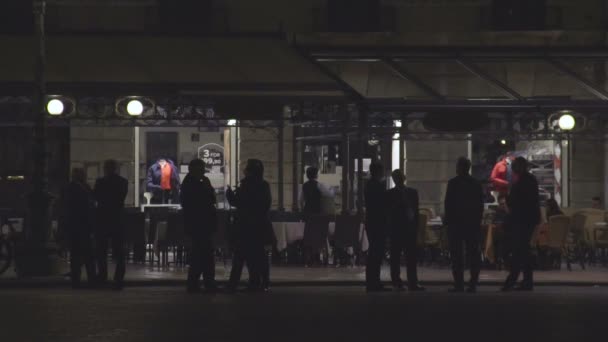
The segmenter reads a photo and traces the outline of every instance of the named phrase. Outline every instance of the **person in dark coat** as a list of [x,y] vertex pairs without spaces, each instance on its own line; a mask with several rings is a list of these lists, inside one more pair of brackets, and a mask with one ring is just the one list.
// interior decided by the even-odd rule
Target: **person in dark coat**
[[125,240],[125,233],[123,225],[124,205],[125,200],[128,190],[128,181],[124,178],[118,175],[118,163],[114,160],[107,160],[104,164],[104,177],[97,179],[94,189],[94,196],[97,202],[97,218],[96,241],[98,272],[99,270],[98,279],[101,284],[108,282],[107,264],[108,240],[111,240],[112,251],[112,255],[116,263],[116,267],[114,275],[114,289],[121,290],[124,286],[124,278],[126,269]]
[[522,157],[517,157],[513,163],[513,171],[517,176],[517,180],[513,185],[507,199],[507,205],[509,209],[509,225],[506,230],[511,242],[512,263],[510,272],[502,289],[504,291],[508,291],[513,290],[520,274],[523,270],[523,280],[520,287],[516,290],[529,291],[533,290],[533,276],[532,261],[530,241],[536,227],[540,222],[540,204],[538,183],[535,177],[527,171],[528,164],[526,159]]
[[70,182],[63,191],[62,198],[66,228],[69,241],[70,251],[70,275],[73,288],[81,288],[81,267],[85,266],[87,277],[87,282],[90,288],[94,285],[95,279],[95,265],[92,244],[92,233],[93,233],[91,216],[94,205],[93,191],[86,182],[86,174],[84,169],[75,167],[72,171],[72,178]]
[[470,266],[470,279],[467,292],[476,292],[481,265],[480,253],[481,225],[484,207],[483,203],[483,192],[481,184],[469,174],[471,163],[467,158],[462,157],[458,159],[456,168],[457,176],[449,181],[445,201],[445,223],[447,227],[452,259],[452,268],[454,280],[454,287],[450,292],[464,292],[464,258],[463,247],[466,246],[466,253]]
[[193,159],[189,165],[189,172],[184,179],[181,188],[181,202],[183,213],[185,231],[192,238],[192,255],[188,274],[187,287],[188,292],[193,293],[201,291],[199,281],[202,273],[206,291],[214,291],[218,289],[215,280],[215,267],[213,249],[213,235],[217,229],[217,220],[215,192],[210,181],[205,175],[205,163],[199,159]]
[[401,170],[397,169],[392,172],[392,177],[395,187],[389,190],[387,194],[386,204],[389,223],[391,278],[394,290],[398,291],[403,290],[403,283],[400,276],[401,258],[402,253],[405,252],[406,256],[408,288],[411,291],[422,291],[425,289],[418,285],[417,270],[417,236],[419,216],[419,202],[418,193],[415,189],[404,186],[406,178]]
[[245,177],[241,181],[240,185],[234,192],[231,188],[227,190],[227,198],[231,206],[236,207],[236,232],[233,264],[229,282],[228,289],[232,291],[236,290],[241,276],[243,266],[246,261],[249,272],[249,290],[256,291],[269,291],[269,264],[267,256],[274,242],[274,234],[269,216],[272,199],[269,185],[263,178],[263,163],[256,159],[249,159],[245,171]]
[[382,164],[378,162],[374,162],[369,167],[371,178],[367,181],[364,194],[365,198],[365,228],[369,243],[368,256],[366,268],[366,288],[368,292],[375,292],[384,290],[380,277],[381,267],[385,252],[387,233],[387,226],[385,200],[386,198],[386,183],[384,179],[384,168]]
[[179,198],[180,188],[179,172],[176,165],[170,159],[162,158],[154,163],[148,170],[147,174],[146,185],[147,191],[153,193],[152,201],[153,203],[166,204],[170,202],[176,203]]

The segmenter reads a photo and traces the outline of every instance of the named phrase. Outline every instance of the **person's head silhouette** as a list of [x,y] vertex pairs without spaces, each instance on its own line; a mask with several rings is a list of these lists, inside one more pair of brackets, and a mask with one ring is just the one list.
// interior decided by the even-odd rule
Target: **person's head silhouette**
[[245,168],[245,174],[246,178],[252,179],[259,180],[263,179],[263,175],[264,171],[263,163],[260,160],[256,159],[248,159],[247,164]]
[[372,179],[376,180],[380,180],[385,177],[384,176],[384,165],[379,162],[373,162],[369,167],[370,174]]
[[460,157],[457,161],[456,171],[457,175],[461,176],[468,175],[471,168],[471,164],[470,160],[464,157]]
[[118,164],[116,160],[111,159],[104,161],[104,174],[105,176],[109,176],[116,175],[118,172]]
[[316,180],[318,177],[318,169],[315,167],[308,167],[306,170],[306,175],[309,180]]
[[199,159],[193,159],[189,164],[188,169],[189,173],[193,176],[198,178],[202,178],[204,176],[205,170],[205,164],[203,160]]
[[521,175],[527,172],[528,163],[526,159],[523,157],[516,157],[512,164],[512,172],[518,175]]
[[396,187],[402,187],[405,185],[406,177],[404,173],[399,169],[395,169],[391,174],[391,177]]

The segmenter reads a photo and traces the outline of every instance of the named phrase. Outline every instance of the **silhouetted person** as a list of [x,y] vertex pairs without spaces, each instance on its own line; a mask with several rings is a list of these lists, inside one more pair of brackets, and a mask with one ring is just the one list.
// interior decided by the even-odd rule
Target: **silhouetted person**
[[244,177],[241,181],[240,186],[234,191],[227,189],[227,198],[231,206],[236,207],[236,229],[235,246],[232,269],[228,286],[229,290],[236,290],[241,277],[243,265],[247,263],[249,274],[249,290],[256,290],[269,291],[269,264],[267,256],[267,252],[274,242],[274,234],[269,216],[272,198],[269,185],[263,178],[264,169],[262,162],[256,159],[248,159]]
[[330,189],[324,184],[318,181],[318,169],[315,167],[310,167],[306,169],[307,181],[303,184],[299,199],[300,205],[305,216],[316,215],[323,213],[323,198],[332,198],[334,195]]
[[388,209],[389,230],[390,238],[390,251],[391,279],[395,290],[403,290],[403,283],[400,276],[401,256],[404,251],[406,255],[406,259],[408,287],[409,291],[420,291],[425,289],[418,285],[417,270],[417,235],[419,215],[419,200],[417,190],[405,186],[405,182],[406,178],[402,171],[397,169],[391,174],[395,187],[389,190],[387,194],[386,205]]
[[445,223],[448,229],[448,237],[450,245],[452,261],[452,268],[454,280],[454,287],[450,292],[464,292],[464,257],[463,249],[465,245],[467,259],[470,265],[470,279],[467,292],[475,292],[478,283],[481,264],[480,253],[481,223],[484,209],[483,200],[483,192],[481,184],[469,174],[471,162],[462,156],[457,162],[456,172],[457,176],[451,179],[448,183],[445,201]]
[[117,174],[118,170],[118,165],[116,161],[112,160],[107,160],[104,164],[104,177],[97,179],[94,189],[94,195],[97,202],[97,226],[96,239],[97,259],[100,283],[106,283],[108,278],[107,265],[108,239],[111,241],[112,251],[112,255],[116,265],[114,276],[114,289],[121,290],[124,286],[124,280],[126,264],[126,259],[124,246],[125,238],[123,223],[124,207],[124,203],[128,190],[128,181],[124,178]]
[[507,228],[507,233],[510,239],[512,256],[512,263],[510,273],[506,280],[502,291],[508,291],[513,289],[518,279],[520,273],[523,271],[523,280],[518,290],[533,290],[533,278],[532,259],[530,251],[530,242],[536,226],[540,223],[540,209],[538,183],[535,177],[527,171],[527,160],[522,157],[517,157],[512,165],[514,174],[517,175],[517,180],[513,185],[507,200],[507,205],[509,209],[509,224]]
[[370,171],[371,177],[367,182],[365,188],[365,206],[366,210],[365,222],[366,232],[369,243],[368,256],[366,268],[366,288],[368,292],[380,291],[384,290],[380,279],[381,267],[385,252],[387,235],[386,204],[386,183],[384,179],[384,168],[382,164],[375,162],[370,165]]
[[192,238],[192,252],[187,282],[187,289],[189,293],[200,292],[200,278],[202,274],[206,291],[214,291],[218,289],[215,280],[215,268],[213,244],[213,236],[217,228],[217,217],[215,192],[209,180],[205,175],[205,163],[199,159],[193,159],[189,165],[189,172],[184,179],[181,188],[181,203],[183,210],[184,226],[186,233]]
[[62,198],[63,207],[70,248],[70,263],[72,288],[81,288],[81,269],[84,265],[87,273],[87,282],[91,287],[95,281],[95,265],[92,244],[92,233],[93,233],[91,216],[94,205],[93,191],[86,182],[86,174],[84,169],[75,167],[72,171],[72,178],[70,182],[63,191]]

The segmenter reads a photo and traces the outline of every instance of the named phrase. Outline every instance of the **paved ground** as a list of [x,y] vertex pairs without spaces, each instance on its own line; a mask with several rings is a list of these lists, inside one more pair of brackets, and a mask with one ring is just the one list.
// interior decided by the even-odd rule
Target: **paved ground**
[[[277,284],[304,284],[308,283],[321,284],[325,283],[342,284],[361,284],[365,278],[365,267],[317,267],[305,268],[299,266],[295,267],[272,267],[271,272],[272,281]],[[593,285],[597,284],[608,285],[608,267],[590,267],[583,271],[579,266],[574,266],[572,271],[567,271],[564,266],[563,270],[537,271],[535,275],[536,282],[543,284],[586,284]],[[129,264],[126,275],[126,281],[141,285],[168,285],[182,282],[186,277],[187,267],[164,267]],[[445,267],[419,267],[419,278],[424,282],[434,284],[448,283],[452,281],[451,271]],[[506,271],[483,270],[481,274],[481,282],[488,284],[494,284],[501,283],[506,277]],[[216,268],[217,280],[224,281],[228,279],[230,268],[229,263],[226,267],[218,263]],[[16,276],[12,270],[0,276],[0,288],[8,284],[14,283]],[[382,278],[386,281],[390,280],[389,268],[385,266],[382,271]],[[51,279],[54,283],[66,283],[62,277],[55,277]],[[67,263],[65,264],[64,272],[68,271]]]
[[123,291],[50,289],[40,290],[0,290],[0,333],[3,341],[223,341],[386,341],[391,339],[409,341],[444,341],[448,340],[481,341],[605,341],[608,313],[608,287],[539,287],[535,293],[497,293],[495,287],[485,287],[476,295],[446,293],[444,287],[431,287],[427,293],[387,293],[367,295],[358,287],[290,287],[274,288],[270,294],[246,294],[188,295],[181,288],[167,287],[128,288]]

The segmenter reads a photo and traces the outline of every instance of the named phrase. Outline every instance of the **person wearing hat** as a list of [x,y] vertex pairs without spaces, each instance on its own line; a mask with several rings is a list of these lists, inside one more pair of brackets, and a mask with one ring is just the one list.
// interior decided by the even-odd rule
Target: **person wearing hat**
[[187,281],[187,289],[189,293],[200,292],[200,285],[199,281],[202,273],[205,291],[212,292],[217,290],[215,278],[215,268],[213,250],[213,236],[217,229],[217,217],[215,192],[210,181],[205,175],[205,163],[199,159],[194,159],[189,163],[188,172],[182,183],[181,190],[181,202],[183,213],[185,232],[192,238],[192,252]]

